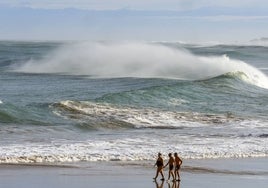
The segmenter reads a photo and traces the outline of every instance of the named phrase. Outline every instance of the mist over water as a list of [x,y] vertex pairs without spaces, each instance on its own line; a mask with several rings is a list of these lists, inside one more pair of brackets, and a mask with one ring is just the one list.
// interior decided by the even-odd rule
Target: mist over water
[[113,77],[129,77],[152,78],[167,78],[187,80],[195,80],[206,79],[219,76],[228,73],[241,73],[245,76],[239,77],[247,82],[264,88],[268,88],[268,81],[267,76],[257,69],[240,60],[230,59],[227,55],[219,56],[212,56],[204,57],[195,55],[183,48],[175,48],[155,43],[131,42],[109,42],[97,42],[82,42],[78,43],[67,44],[46,55],[40,60],[31,60],[22,64],[21,66],[15,68],[15,71],[31,73],[59,73],[75,75],[88,75],[94,77],[112,78]]

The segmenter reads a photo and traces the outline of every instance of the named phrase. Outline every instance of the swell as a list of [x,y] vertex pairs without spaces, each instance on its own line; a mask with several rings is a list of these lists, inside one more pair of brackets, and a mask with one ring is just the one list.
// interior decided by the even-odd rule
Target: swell
[[[244,73],[229,73],[214,78],[198,81],[179,81],[161,80],[154,85],[147,86],[140,88],[117,92],[104,94],[102,96],[89,101],[69,100],[60,101],[55,103],[50,106],[52,111],[59,116],[74,121],[79,127],[91,129],[106,128],[140,128],[171,129],[180,129],[185,122],[194,126],[198,124],[205,125],[235,123],[243,121],[245,119],[255,119],[258,117],[266,116],[266,111],[260,106],[255,104],[263,103],[267,102],[266,92],[262,92],[260,88],[249,85],[243,81]],[[248,104],[244,101],[252,101]]]
[[0,123],[6,124],[10,124],[14,123],[20,125],[35,125],[39,126],[47,125],[51,125],[52,123],[50,120],[46,119],[48,114],[47,115],[46,107],[43,105],[33,108],[30,107],[30,105],[26,106],[20,106],[14,105],[10,103],[2,103],[0,107]]
[[[226,122],[229,117],[238,120],[242,117],[238,115],[241,107],[236,105],[247,100],[253,100],[251,97],[254,95],[254,99],[258,103],[264,103],[268,100],[258,94],[259,90],[244,83],[241,79],[244,75],[242,72],[235,74],[227,74],[217,77],[200,81],[177,81],[158,79],[153,79],[149,80],[150,84],[144,84],[145,88],[141,88],[105,94],[91,101],[76,101],[75,99],[57,102],[51,105],[53,111],[58,115],[62,117],[68,117],[76,122],[83,128],[93,129],[102,127],[119,128],[148,127],[161,128],[167,124],[164,122],[165,116],[170,118],[176,122],[181,122],[185,117],[187,121],[193,122],[208,123]],[[43,103],[29,104],[26,106],[18,106],[7,103],[0,103],[0,122],[5,123],[27,123],[39,125],[54,124],[61,120],[61,118],[55,118],[49,114],[51,109],[48,107],[51,103]],[[212,104],[204,109],[203,102]],[[221,104],[229,105],[232,110],[225,108]],[[165,128],[175,128],[172,123]],[[141,79],[136,82],[142,82],[146,80]],[[150,118],[146,118],[146,114],[151,115]],[[158,122],[149,119],[156,118]],[[157,125],[164,123],[161,127]],[[116,116],[117,112],[121,116]],[[248,113],[252,110],[249,108]],[[140,116],[142,113],[144,117]],[[234,105],[233,109],[231,105]]]
[[12,123],[19,122],[19,120],[15,117],[11,115],[8,113],[1,111],[0,112],[0,122],[3,123]]

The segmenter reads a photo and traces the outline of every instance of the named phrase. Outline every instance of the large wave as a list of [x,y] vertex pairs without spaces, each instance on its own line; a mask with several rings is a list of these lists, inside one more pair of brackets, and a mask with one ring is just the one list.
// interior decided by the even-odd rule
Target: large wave
[[185,49],[168,47],[160,44],[136,42],[109,43],[101,42],[96,43],[88,42],[66,44],[66,45],[49,54],[41,60],[31,60],[16,68],[15,71],[33,73],[60,73],[76,75],[88,75],[96,77],[131,77],[154,78],[170,78],[188,80],[195,80],[206,79],[222,75],[228,73],[243,73],[244,75],[241,79],[247,82],[263,88],[268,88],[268,80],[267,76],[257,69],[242,61],[228,58],[228,55],[204,57],[193,55]]

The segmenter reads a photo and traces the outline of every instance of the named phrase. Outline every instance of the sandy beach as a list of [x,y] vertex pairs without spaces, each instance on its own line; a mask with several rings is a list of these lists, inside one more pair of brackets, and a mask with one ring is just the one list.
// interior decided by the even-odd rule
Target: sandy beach
[[[155,170],[149,161],[139,163],[127,162],[96,162],[72,164],[48,165],[42,165],[4,164],[0,165],[0,188],[22,188],[37,187],[41,188],[50,187],[60,187],[65,188],[78,187],[76,188],[101,187],[134,188],[138,187],[151,188],[157,187],[168,188],[170,187],[175,188],[193,188],[197,187],[202,188],[218,187],[239,188],[250,188],[255,187],[262,188],[266,188],[268,183],[268,158],[247,159],[226,159],[204,160],[185,160],[181,173],[182,182],[176,183],[157,180],[155,183],[152,178],[155,174]],[[167,169],[165,169],[165,175],[167,179]]]

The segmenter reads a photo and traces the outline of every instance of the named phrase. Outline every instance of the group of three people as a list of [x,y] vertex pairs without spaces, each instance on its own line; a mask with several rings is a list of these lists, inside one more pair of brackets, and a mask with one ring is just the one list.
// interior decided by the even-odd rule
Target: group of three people
[[[171,153],[168,154],[169,158],[169,160],[165,166],[164,163],[161,153],[158,153],[158,157],[156,162],[155,165],[156,167],[157,165],[156,177],[155,175],[154,180],[155,178],[156,180],[159,174],[160,173],[162,177],[161,181],[162,180],[166,179],[164,177],[163,170],[168,164],[169,166],[169,171],[168,179],[169,181],[171,175],[173,177],[173,181],[176,181],[176,177],[178,176],[177,182],[178,181],[180,181],[180,176],[179,171],[182,164],[182,160],[180,158],[177,153],[174,153],[174,158]],[[174,170],[174,164],[175,166],[175,173]]]

